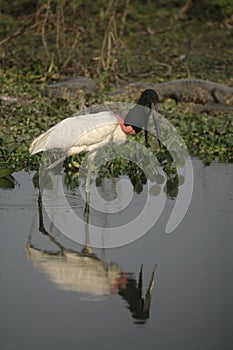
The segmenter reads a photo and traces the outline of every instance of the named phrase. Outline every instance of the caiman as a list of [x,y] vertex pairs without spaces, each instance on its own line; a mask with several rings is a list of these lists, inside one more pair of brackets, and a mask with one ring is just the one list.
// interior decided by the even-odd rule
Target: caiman
[[[229,113],[233,113],[233,87],[206,80],[196,79],[180,79],[160,83],[142,82],[131,83],[122,87],[117,91],[108,93],[112,101],[119,101],[123,98],[128,97],[135,97],[135,94],[139,94],[144,90],[150,88],[154,89],[157,91],[159,98],[159,102],[163,102],[168,99],[173,99],[178,103],[191,102],[195,104],[189,104],[185,106],[186,111],[202,113],[205,112],[210,114]],[[66,99],[72,101],[77,99],[78,97],[87,95],[94,96],[98,94],[98,89],[95,83],[92,79],[83,77],[75,77],[77,78],[67,79],[65,81],[49,84],[43,93],[46,96]],[[0,101],[7,103],[11,103],[18,99],[0,95]]]
[[165,100],[170,98],[175,100],[177,102],[193,102],[198,104],[202,104],[219,103],[224,105],[233,106],[233,88],[225,85],[206,80],[196,79],[181,79],[177,80],[172,80],[167,82],[157,83],[141,83],[143,82],[129,84],[124,90],[119,91],[119,94],[123,95],[125,91],[131,92],[139,91],[149,88],[155,89],[158,94],[159,98],[159,102],[164,102]]
[[[178,102],[192,102],[198,104],[203,104],[218,103],[224,105],[233,106],[233,88],[225,85],[206,80],[196,79],[180,79],[159,83],[141,82],[131,83],[117,91],[109,94],[110,95],[118,97],[138,92],[139,93],[143,90],[149,88],[155,89],[159,97],[159,102],[163,102],[167,99],[171,98]],[[94,82],[90,79],[79,77],[78,78],[68,79],[64,81],[51,84],[45,89],[44,94],[53,97],[58,97],[70,100],[74,99],[81,94],[97,94],[97,88]]]
[[43,95],[51,97],[67,99],[68,100],[73,100],[77,99],[77,97],[85,95],[95,96],[97,92],[97,87],[95,83],[92,79],[84,77],[77,77],[75,78],[67,79],[63,81],[53,83],[49,84],[43,92]]

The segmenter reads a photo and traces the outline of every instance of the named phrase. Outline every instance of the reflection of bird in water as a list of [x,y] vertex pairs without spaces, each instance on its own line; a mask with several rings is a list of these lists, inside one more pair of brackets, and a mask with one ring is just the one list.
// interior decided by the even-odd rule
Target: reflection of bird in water
[[150,115],[153,115],[158,141],[160,137],[157,119],[157,115],[152,113],[152,105],[157,106],[158,100],[158,95],[154,90],[148,89],[143,92],[136,105],[129,111],[124,120],[120,117],[111,111],[106,111],[94,114],[82,115],[77,115],[63,120],[51,128],[46,132],[37,137],[32,143],[29,150],[31,154],[54,149],[61,149],[64,153],[62,158],[83,152],[89,152],[88,157],[88,171],[86,179],[86,192],[90,193],[90,184],[91,168],[97,149],[101,148],[113,140],[117,144],[125,143],[127,135],[135,135],[144,128],[145,134],[146,146],[149,148],[147,128]]
[[26,251],[28,259],[32,261],[35,266],[45,272],[53,283],[59,288],[64,290],[87,293],[93,297],[98,297],[113,294],[119,294],[128,302],[130,310],[134,318],[145,320],[149,317],[149,313],[150,305],[155,278],[155,269],[153,272],[145,300],[142,298],[142,268],[141,268],[138,287],[132,274],[128,273],[124,273],[119,265],[115,263],[107,264],[96,256],[90,244],[88,224],[89,226],[89,209],[87,205],[84,215],[86,238],[86,243],[81,252],[65,248],[56,238],[45,229],[43,219],[42,202],[39,194],[38,204],[39,216],[39,231],[46,236],[60,249],[57,251],[52,251],[36,248],[31,242],[31,236],[26,246]]
[[134,278],[128,278],[127,283],[127,288],[120,289],[119,294],[128,302],[129,306],[128,308],[131,312],[134,319],[140,320],[140,323],[144,322],[145,320],[149,318],[150,305],[151,305],[152,292],[154,287],[156,272],[156,268],[154,268],[149,286],[147,290],[145,298],[143,296],[143,264],[140,269],[138,285]]
[[54,252],[47,251],[36,248],[33,246],[29,239],[26,249],[28,258],[33,261],[34,265],[47,273],[52,281],[61,289],[88,293],[96,296],[101,295],[106,295],[111,294],[113,288],[120,284],[124,287],[125,279],[118,264],[111,264],[108,266],[95,255],[90,244],[88,225],[89,214],[86,210],[85,219],[86,244],[81,252],[79,253],[70,249],[67,249],[61,244],[45,229],[43,221],[43,216],[41,196],[39,195],[38,203],[39,209],[39,230],[51,240],[59,249],[58,251]]

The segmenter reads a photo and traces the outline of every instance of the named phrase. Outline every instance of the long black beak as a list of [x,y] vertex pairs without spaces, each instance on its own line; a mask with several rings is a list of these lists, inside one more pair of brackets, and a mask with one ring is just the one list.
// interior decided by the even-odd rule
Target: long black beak
[[156,134],[157,137],[160,150],[162,149],[161,143],[160,140],[160,131],[158,117],[158,107],[155,103],[154,105],[154,109],[150,108],[150,111],[148,117],[147,122],[145,126],[145,137],[146,147],[149,148],[150,146],[150,144],[148,142],[148,132],[147,127],[148,129],[148,123],[150,115],[152,115],[154,122]]
[[161,151],[160,131],[160,128],[158,118],[158,107],[159,106],[155,105],[155,109],[153,110],[152,111],[152,115],[154,122],[156,133],[158,141],[158,143]]
[[[160,134],[160,130],[158,118],[158,108],[157,104],[154,104],[154,109],[151,108],[150,111],[150,115],[152,115],[155,127],[156,135],[157,137],[160,150],[162,149],[161,147]],[[148,144],[147,140],[148,138],[146,131],[145,134],[146,144]]]

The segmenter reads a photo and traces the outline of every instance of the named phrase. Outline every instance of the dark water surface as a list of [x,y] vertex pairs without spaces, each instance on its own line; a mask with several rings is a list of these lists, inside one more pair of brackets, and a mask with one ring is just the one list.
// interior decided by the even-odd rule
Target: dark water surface
[[[233,188],[233,165],[214,163],[209,167],[203,167],[200,161],[194,159],[194,190],[189,210],[180,225],[169,235],[165,234],[165,229],[173,204],[172,200],[167,200],[163,213],[154,227],[143,237],[132,243],[118,248],[106,249],[95,249],[93,254],[82,251],[83,247],[63,236],[51,223],[46,215],[39,224],[38,191],[32,184],[32,175],[22,172],[14,174],[17,183],[14,189],[0,191],[1,232],[0,239],[0,323],[1,327],[0,346],[1,350],[56,349],[140,349],[181,350],[232,349],[233,339]],[[70,190],[71,202],[76,199]],[[140,275],[144,289],[140,290]]]

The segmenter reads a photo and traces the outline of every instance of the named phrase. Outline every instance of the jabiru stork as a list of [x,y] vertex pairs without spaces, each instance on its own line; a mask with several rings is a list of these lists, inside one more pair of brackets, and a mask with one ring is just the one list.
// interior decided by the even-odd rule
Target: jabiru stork
[[152,105],[157,112],[158,96],[156,92],[152,89],[146,89],[141,95],[137,103],[126,115],[125,120],[111,111],[106,111],[92,114],[82,115],[75,115],[63,120],[35,139],[32,143],[29,149],[30,154],[32,155],[42,151],[46,151],[54,149],[60,149],[65,152],[65,156],[69,156],[83,152],[89,152],[88,157],[88,170],[85,187],[86,194],[90,192],[90,187],[91,167],[97,150],[112,141],[118,144],[124,144],[128,135],[137,135],[143,128],[145,131],[145,139],[146,147],[149,147],[148,138],[148,133],[147,128],[150,115],[152,114],[154,121],[157,137],[161,149],[159,127],[157,119],[157,113],[152,113]]

